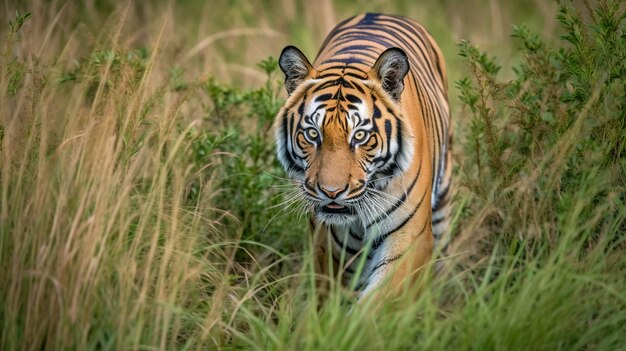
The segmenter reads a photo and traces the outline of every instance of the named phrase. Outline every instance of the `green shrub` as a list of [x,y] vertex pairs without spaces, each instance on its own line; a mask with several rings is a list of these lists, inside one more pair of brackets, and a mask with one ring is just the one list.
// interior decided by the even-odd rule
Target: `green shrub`
[[[270,57],[258,65],[268,75],[264,85],[257,89],[243,90],[237,87],[219,84],[212,79],[202,85],[202,92],[211,102],[204,107],[204,127],[196,131],[198,135],[193,145],[193,154],[198,170],[202,170],[207,162],[217,162],[220,167],[212,167],[205,176],[213,179],[220,190],[213,198],[215,204],[229,215],[230,223],[224,230],[237,234],[238,239],[244,241],[243,247],[249,249],[247,255],[264,256],[268,251],[255,254],[255,249],[249,247],[244,242],[251,241],[268,245],[286,254],[303,252],[305,248],[304,242],[307,237],[308,221],[304,220],[304,212],[294,210],[293,204],[289,199],[289,193],[294,190],[275,156],[272,125],[276,112],[284,102],[279,96],[279,92],[282,88],[275,76],[278,65],[276,60]],[[197,183],[189,188],[192,200],[197,193]],[[246,260],[240,256],[240,260]]]
[[[508,244],[515,240],[528,241],[538,240],[556,247],[559,243],[559,228],[566,226],[594,226],[597,234],[622,213],[624,202],[625,177],[626,105],[625,86],[626,78],[626,22],[618,1],[602,1],[596,9],[588,9],[587,22],[570,6],[562,6],[558,17],[563,29],[562,44],[553,48],[523,26],[515,26],[513,32],[524,58],[521,63],[513,68],[515,79],[505,82],[498,81],[499,65],[476,47],[465,41],[460,43],[460,54],[466,58],[472,77],[456,82],[465,107],[463,113],[469,115],[471,127],[462,143],[464,156],[460,171],[462,184],[471,190],[473,205],[469,212],[475,213],[490,208],[482,229],[487,234],[485,252],[498,243]],[[564,223],[563,215],[581,205],[585,207],[571,223]],[[588,185],[594,190],[581,204],[577,195]],[[616,231],[617,238],[624,235]]]

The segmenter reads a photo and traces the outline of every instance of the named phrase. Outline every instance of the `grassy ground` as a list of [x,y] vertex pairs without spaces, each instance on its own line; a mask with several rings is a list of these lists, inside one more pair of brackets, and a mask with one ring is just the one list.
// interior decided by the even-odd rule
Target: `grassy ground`
[[[183,5],[125,4],[104,1],[76,3],[38,2],[0,5],[0,281],[0,349],[330,349],[621,350],[626,346],[626,157],[626,67],[626,23],[623,4],[613,1],[558,6],[541,1],[506,2],[473,0],[464,2],[315,2],[187,2]],[[402,13],[422,21],[442,45],[449,67],[456,136],[454,147],[456,192],[453,219],[454,244],[444,273],[425,280],[417,301],[408,293],[382,306],[355,305],[353,295],[334,285],[328,301],[320,305],[315,293],[305,216],[283,202],[290,186],[274,159],[269,125],[284,96],[273,56],[287,43],[298,44],[311,58],[326,32],[341,18],[366,10]]]

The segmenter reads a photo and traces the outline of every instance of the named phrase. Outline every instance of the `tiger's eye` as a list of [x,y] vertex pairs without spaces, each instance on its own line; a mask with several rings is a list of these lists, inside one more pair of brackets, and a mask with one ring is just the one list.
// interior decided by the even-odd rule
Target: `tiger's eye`
[[308,137],[313,140],[317,139],[319,135],[318,131],[314,128],[309,128],[305,131]]
[[355,141],[360,142],[364,140],[367,136],[369,134],[365,131],[361,130],[355,133],[353,137]]

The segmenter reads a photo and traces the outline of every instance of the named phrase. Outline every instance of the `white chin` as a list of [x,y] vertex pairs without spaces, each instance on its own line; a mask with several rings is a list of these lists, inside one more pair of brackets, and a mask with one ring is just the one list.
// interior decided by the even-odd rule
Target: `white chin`
[[332,214],[316,212],[315,216],[317,220],[327,225],[343,225],[350,224],[355,221],[358,217],[354,215],[346,214]]

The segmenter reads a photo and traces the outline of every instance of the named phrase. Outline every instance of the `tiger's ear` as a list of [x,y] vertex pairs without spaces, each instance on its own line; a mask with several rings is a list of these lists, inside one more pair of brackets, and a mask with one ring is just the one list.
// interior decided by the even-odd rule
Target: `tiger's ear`
[[300,50],[293,46],[287,46],[282,50],[279,60],[279,65],[282,71],[285,75],[285,87],[289,95],[310,75],[312,75],[314,69],[304,54]]
[[368,74],[369,77],[379,80],[383,88],[395,101],[399,101],[401,95],[404,88],[403,80],[408,72],[409,68],[408,58],[406,54],[402,49],[395,47],[388,49],[381,54]]

